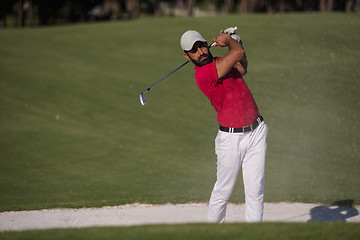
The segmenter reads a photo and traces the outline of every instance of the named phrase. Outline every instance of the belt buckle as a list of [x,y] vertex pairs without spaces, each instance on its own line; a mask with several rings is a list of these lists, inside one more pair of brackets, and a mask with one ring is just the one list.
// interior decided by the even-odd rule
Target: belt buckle
[[245,126],[247,127],[243,127],[243,133],[247,133],[246,132],[252,131],[253,127],[252,129],[252,126]]

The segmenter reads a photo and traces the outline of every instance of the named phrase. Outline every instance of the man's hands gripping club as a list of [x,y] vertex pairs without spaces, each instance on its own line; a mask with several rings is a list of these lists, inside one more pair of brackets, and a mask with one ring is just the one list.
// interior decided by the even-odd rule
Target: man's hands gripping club
[[235,26],[236,27],[230,27],[225,30],[221,30],[220,33],[221,35],[221,33],[225,33],[231,35],[232,38],[237,41],[240,42],[240,37],[236,32],[237,29],[239,29]]
[[[219,79],[225,76],[231,69],[234,65],[239,71],[243,75],[247,72],[241,64],[241,61],[244,57],[245,53],[243,48],[241,44],[237,39],[241,40],[239,35],[235,34],[236,27],[234,28],[229,28],[221,32],[217,37],[213,38],[214,43],[215,42],[214,46],[227,47],[229,48],[229,52],[222,58],[216,61],[216,65],[218,77]],[[232,35],[225,33],[225,31],[233,34]]]
[[[243,76],[247,73],[247,64],[248,66],[246,55],[239,35],[236,33],[237,27],[230,27],[220,31],[220,33],[217,37],[213,39],[215,43],[214,46],[226,47],[227,45],[229,48],[229,53],[224,57],[217,62],[217,66],[218,76],[220,78],[226,75],[233,65]],[[238,49],[240,44],[242,51]],[[221,61],[226,58],[224,62]],[[231,67],[228,66],[232,63]],[[228,40],[232,39],[236,41]],[[235,41],[238,44],[234,44]]]

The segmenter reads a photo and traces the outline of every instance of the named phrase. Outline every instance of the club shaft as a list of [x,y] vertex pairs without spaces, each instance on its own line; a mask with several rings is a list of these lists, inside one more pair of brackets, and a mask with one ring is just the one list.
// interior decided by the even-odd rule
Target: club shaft
[[[189,60],[187,61],[177,68],[161,79],[153,85],[152,86],[148,88],[143,92],[141,93],[143,94],[149,91],[158,84],[165,79],[171,75],[184,66],[188,63],[189,63]],[[215,42],[212,43],[207,47],[210,48],[213,46]]]
[[187,61],[180,66],[171,72],[160,80],[150,87],[143,92],[144,93],[148,92],[149,91],[158,84],[165,79],[181,68],[187,64],[188,63],[190,62],[188,61]]

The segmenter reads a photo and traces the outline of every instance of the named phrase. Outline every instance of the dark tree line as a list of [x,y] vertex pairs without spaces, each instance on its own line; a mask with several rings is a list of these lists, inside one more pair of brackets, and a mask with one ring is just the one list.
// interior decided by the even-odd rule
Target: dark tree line
[[205,11],[213,10],[211,11],[230,13],[242,13],[265,12],[271,13],[278,12],[311,11],[331,12],[332,11],[349,11],[360,12],[360,0],[0,0],[0,19],[3,27],[10,26],[23,26],[44,25],[105,20],[128,19],[136,18],[141,14],[148,14],[158,16],[163,14],[193,16],[195,8]]

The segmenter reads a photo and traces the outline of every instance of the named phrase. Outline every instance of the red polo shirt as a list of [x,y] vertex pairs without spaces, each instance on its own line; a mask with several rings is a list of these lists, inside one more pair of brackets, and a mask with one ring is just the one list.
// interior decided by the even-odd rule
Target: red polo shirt
[[227,75],[220,79],[217,77],[216,62],[214,62],[220,58],[216,56],[215,61],[201,67],[194,66],[196,83],[201,92],[207,96],[217,113],[217,119],[219,124],[226,127],[238,128],[250,125],[259,117],[259,112],[256,104],[250,91],[240,73],[234,66]]

